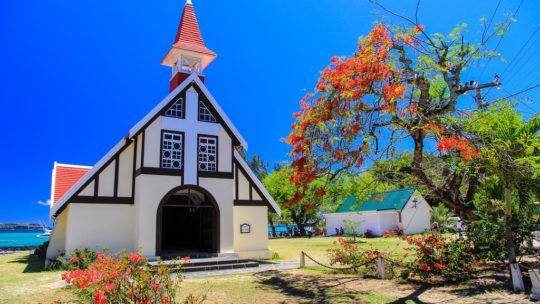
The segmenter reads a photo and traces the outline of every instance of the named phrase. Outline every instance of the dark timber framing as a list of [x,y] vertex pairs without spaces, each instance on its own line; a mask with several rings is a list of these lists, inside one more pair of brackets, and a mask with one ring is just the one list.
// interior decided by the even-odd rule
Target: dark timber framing
[[119,173],[119,165],[120,159],[119,155],[117,155],[115,160],[114,177],[114,186],[113,195],[114,197],[118,197],[118,191]]
[[[271,211],[276,212],[276,211],[260,190],[251,178],[247,172],[239,163],[236,159],[234,162],[235,174],[235,195],[234,206],[267,206]],[[239,175],[241,172],[247,180],[249,184],[249,199],[239,199]],[[253,200],[253,190],[257,191],[256,192],[262,200]]]
[[76,196],[72,199],[72,203],[78,203],[99,204],[134,204],[134,202],[133,198],[129,197],[102,197],[82,196]]
[[155,250],[157,256],[160,256],[162,252],[162,233],[163,235],[162,227],[163,229],[162,222],[163,208],[166,203],[171,196],[180,191],[186,189],[190,190],[194,190],[201,193],[205,195],[205,198],[207,198],[213,206],[215,211],[215,220],[213,234],[213,239],[215,252],[218,253],[220,252],[220,210],[216,200],[207,190],[198,186],[190,185],[182,185],[171,190],[163,197],[159,204],[157,209],[156,220],[156,246]]
[[[162,170],[162,168],[149,168],[144,166],[145,156],[146,130],[148,126],[155,122],[156,119],[164,115],[174,102],[181,98],[184,106],[183,113],[184,119],[186,114],[186,93],[192,86],[199,96],[199,102],[201,100],[216,120],[216,122],[222,126],[231,139],[233,149],[232,158],[233,162],[231,165],[234,169],[234,147],[240,146],[240,141],[221,117],[208,98],[204,93],[195,80],[193,80],[188,84],[159,111],[151,118],[134,134],[130,134],[124,138],[125,142],[123,146],[92,175],[56,212],[53,216],[57,216],[90,184],[94,182],[94,197],[96,201],[100,200],[99,193],[99,176],[114,160],[118,160],[120,154],[132,144],[134,144],[134,151],[132,191],[131,199],[133,199],[135,192],[136,177],[141,174],[168,175],[179,175],[167,170]],[[232,179],[233,172],[206,172],[198,175],[197,182],[199,177],[219,178]],[[137,170],[137,146],[141,145],[140,168]],[[115,167],[115,183],[114,190],[116,196],[118,189],[118,172]],[[183,172],[184,166],[184,162],[182,165],[182,179],[181,183],[184,184],[184,176]],[[185,134],[183,137],[183,149],[185,149]],[[141,135],[141,139],[138,143],[138,135]],[[262,198],[265,197],[258,193]],[[182,157],[184,158],[185,150]],[[160,167],[161,167],[161,158],[160,160]]]

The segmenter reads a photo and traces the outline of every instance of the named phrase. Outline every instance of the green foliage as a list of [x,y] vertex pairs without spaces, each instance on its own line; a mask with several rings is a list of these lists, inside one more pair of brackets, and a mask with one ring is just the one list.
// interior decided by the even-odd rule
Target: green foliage
[[41,258],[45,259],[47,251],[49,245],[49,241],[47,241],[37,247],[35,250],[34,254],[35,254]]
[[465,128],[477,137],[479,144],[479,151],[482,156],[480,162],[488,171],[497,176],[504,186],[520,186],[520,184],[540,181],[540,133],[540,116],[534,117],[527,121],[523,121],[522,114],[516,111],[515,104],[507,101],[497,101],[486,110],[472,115],[470,119],[463,121]]
[[[491,204],[494,207],[490,209],[486,208],[479,212],[480,220],[468,223],[466,234],[468,239],[474,246],[474,252],[479,259],[493,261],[503,261],[508,258],[508,254],[506,250],[505,224],[502,215],[502,201],[496,201]],[[518,256],[522,255],[526,253],[526,248],[533,239],[532,231],[540,230],[540,219],[535,216],[535,208],[534,203],[525,208],[521,208],[516,211],[512,221],[513,243]]]
[[80,247],[76,249],[71,253],[67,256],[63,254],[59,255],[56,260],[56,265],[55,263],[54,268],[70,269],[70,270],[79,269],[87,269],[89,265],[93,263],[97,258],[98,254],[104,253],[109,249],[105,248],[99,251],[87,248]]
[[438,205],[432,208],[431,221],[431,223],[437,223],[437,224],[439,228],[440,232],[444,232],[448,230],[448,225],[453,224],[449,222],[449,217],[451,217],[454,215],[443,203],[439,203]]
[[345,234],[350,237],[352,237],[354,242],[356,242],[356,236],[357,238],[360,234],[357,230],[363,223],[365,221],[355,221],[347,219],[344,219],[343,222]]

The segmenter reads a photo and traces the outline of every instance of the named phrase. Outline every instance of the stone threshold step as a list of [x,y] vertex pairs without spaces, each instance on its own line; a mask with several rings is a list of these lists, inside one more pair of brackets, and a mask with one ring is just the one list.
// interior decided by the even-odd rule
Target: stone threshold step
[[[178,271],[178,270],[182,272],[198,272],[205,271],[226,270],[235,269],[250,268],[254,268],[259,267],[259,263],[257,262],[252,261],[250,262],[241,263],[225,264],[215,265],[193,266],[186,266],[180,269],[176,269]],[[171,269],[174,271],[175,269]]]
[[[253,262],[253,260],[245,259],[240,259],[237,257],[218,257],[216,258],[211,258],[191,259],[187,263],[181,260],[166,260],[162,262],[165,266],[172,267],[176,266],[180,264],[185,265],[202,266],[209,265],[232,264],[240,263]],[[149,262],[149,265],[154,267],[158,265],[158,261]]]

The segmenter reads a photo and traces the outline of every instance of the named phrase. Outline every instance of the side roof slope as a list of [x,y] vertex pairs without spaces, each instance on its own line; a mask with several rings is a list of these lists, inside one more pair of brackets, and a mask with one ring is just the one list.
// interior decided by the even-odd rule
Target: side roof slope
[[357,212],[389,210],[395,209],[396,210],[401,211],[417,189],[411,188],[400,189],[383,192],[377,192],[370,194],[369,198],[364,201],[360,201],[356,196],[352,196],[346,199],[342,205],[337,209],[336,213]]
[[[50,214],[54,217],[65,208],[64,206],[81,188],[97,172],[126,145],[130,143],[132,138],[136,137],[144,128],[160,115],[160,113],[180,92],[194,82],[198,86],[221,117],[224,123],[238,140],[241,145],[247,150],[247,143],[203,83],[199,78],[197,74],[193,73],[182,83],[156,106],[142,119],[131,128],[127,136],[122,139],[103,157],[74,184],[64,193],[58,199],[56,204],[52,205]],[[264,188],[260,182],[256,186],[261,187],[266,199],[269,201],[276,212],[280,213],[280,209],[272,198]],[[246,171],[252,172],[248,165]]]

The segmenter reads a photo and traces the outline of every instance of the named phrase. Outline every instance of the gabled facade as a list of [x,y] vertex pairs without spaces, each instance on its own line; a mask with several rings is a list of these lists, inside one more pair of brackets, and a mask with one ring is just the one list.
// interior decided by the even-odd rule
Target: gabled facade
[[70,252],[80,247],[95,248],[108,247],[111,251],[121,250],[134,251],[139,249],[147,256],[195,254],[201,252],[221,254],[237,254],[242,257],[269,257],[267,230],[267,212],[280,212],[279,208],[243,159],[238,151],[247,148],[246,142],[205,86],[202,71],[216,56],[203,42],[190,0],[186,4],[174,44],[161,63],[172,67],[173,74],[170,80],[171,93],[133,127],[127,135],[94,166],[77,179],[70,179],[72,185],[59,196],[55,191],[60,166],[55,166],[53,173],[53,204],[50,212],[55,224],[47,255],[51,259],[61,251]]

